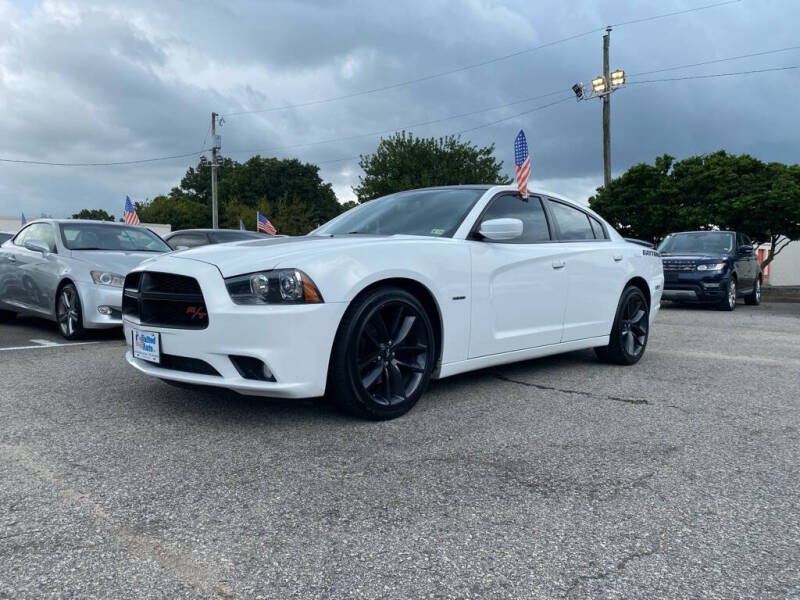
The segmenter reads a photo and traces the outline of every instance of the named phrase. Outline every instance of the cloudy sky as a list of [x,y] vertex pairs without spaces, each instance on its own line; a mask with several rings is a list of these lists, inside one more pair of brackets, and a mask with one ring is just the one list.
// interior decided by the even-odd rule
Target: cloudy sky
[[[572,83],[589,80],[601,71],[601,27],[716,3],[722,0],[369,0],[316,0],[72,1],[0,0],[0,158],[57,162],[116,162],[184,154],[203,149],[212,110],[227,116],[221,130],[223,153],[241,161],[252,155],[294,157],[321,165],[322,178],[332,183],[341,202],[353,198],[351,187],[358,182],[357,155],[373,151],[381,136],[368,134],[406,127],[423,136],[457,133],[479,145],[494,143],[508,173],[513,170],[513,138],[520,127],[525,129],[533,157],[533,183],[583,201],[602,182],[601,103],[568,99]],[[615,174],[664,152],[679,157],[720,149],[794,164],[800,155],[799,69],[728,77],[630,84],[612,98],[612,165]],[[706,10],[614,27],[610,62],[631,74],[800,46],[798,0],[741,0]],[[68,216],[81,208],[103,208],[120,216],[125,194],[138,201],[168,191],[198,156],[130,166],[83,167],[47,166],[0,162],[0,216]],[[629,77],[631,81],[800,66],[800,48],[713,64]],[[512,54],[517,56],[437,77],[428,77]],[[310,103],[301,107],[244,114],[231,114]],[[531,110],[562,99],[566,100],[538,111]],[[383,91],[351,96],[378,87]]]

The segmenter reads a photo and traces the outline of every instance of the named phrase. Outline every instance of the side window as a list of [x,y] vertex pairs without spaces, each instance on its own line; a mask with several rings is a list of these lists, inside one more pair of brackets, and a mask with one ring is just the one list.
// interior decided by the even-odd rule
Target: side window
[[589,216],[589,221],[596,239],[608,239],[604,229],[602,225],[598,220],[593,217]]
[[48,223],[35,223],[26,228],[15,240],[15,244],[19,245],[23,245],[27,242],[34,241],[42,242],[47,245],[51,252],[55,252],[55,238],[52,226]]
[[581,211],[562,203],[550,200],[549,203],[560,231],[562,241],[569,241],[592,240],[596,238],[591,224],[588,215]]
[[198,234],[180,234],[182,235],[177,235],[170,238],[168,244],[174,249],[180,246],[184,246],[190,248],[196,247],[208,244],[208,240],[204,235]]
[[506,194],[493,199],[481,218],[481,222],[502,218],[515,218],[521,220],[523,224],[523,232],[520,238],[498,243],[533,243],[549,241],[551,238],[545,213],[541,201],[538,197],[532,196],[526,201],[516,195]]
[[25,239],[33,226],[32,224],[24,229],[17,233],[13,240],[13,243],[18,246],[24,246]]
[[741,244],[744,245],[752,246],[753,245],[751,240],[747,235],[743,234],[741,234]]

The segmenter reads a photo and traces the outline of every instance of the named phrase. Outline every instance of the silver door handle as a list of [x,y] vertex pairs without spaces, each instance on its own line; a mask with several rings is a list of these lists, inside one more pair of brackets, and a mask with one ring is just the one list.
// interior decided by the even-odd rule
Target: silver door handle
[[561,269],[565,267],[565,261],[556,261],[552,263],[552,268],[555,269]]
[[13,263],[16,262],[16,257],[12,255],[10,255],[6,258],[8,258],[8,261]]
[[614,254],[613,259],[615,262],[619,262],[623,259],[623,255],[619,254],[620,255],[615,255]]

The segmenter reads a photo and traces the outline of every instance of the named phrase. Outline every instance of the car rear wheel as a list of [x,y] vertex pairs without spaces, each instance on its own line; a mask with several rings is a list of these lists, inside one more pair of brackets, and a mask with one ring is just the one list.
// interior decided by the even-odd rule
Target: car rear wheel
[[328,379],[327,396],[340,408],[352,414],[376,420],[396,418],[404,414],[413,407],[427,388],[435,363],[435,339],[429,317],[421,304],[414,296],[402,289],[391,287],[383,287],[374,290],[359,298],[351,305],[342,321],[333,347]]
[[748,305],[755,306],[760,305],[761,299],[761,285],[760,278],[756,278],[754,285],[753,290],[749,295],[745,296],[745,303]]
[[630,284],[623,292],[620,299],[617,312],[607,346],[595,348],[595,352],[600,361],[622,365],[632,365],[639,361],[645,352],[649,331],[649,309],[646,297],[640,288]]
[[60,331],[63,337],[69,340],[73,340],[81,338],[85,331],[83,327],[82,311],[80,301],[77,290],[73,284],[67,282],[59,291],[56,303],[56,315]]
[[719,309],[725,311],[732,311],[736,309],[737,289],[737,284],[736,279],[732,277],[729,281],[728,284],[725,297],[723,298],[718,306]]

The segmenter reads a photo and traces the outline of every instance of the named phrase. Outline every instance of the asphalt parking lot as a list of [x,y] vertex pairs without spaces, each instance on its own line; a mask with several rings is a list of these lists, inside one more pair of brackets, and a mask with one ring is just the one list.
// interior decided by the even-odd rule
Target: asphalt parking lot
[[52,325],[28,319],[0,328],[0,597],[417,598],[669,598],[800,598],[800,304],[741,306],[733,313],[666,307],[658,317],[645,358],[632,369],[597,364],[591,352],[580,352],[487,370],[438,382],[407,417],[374,424],[343,417],[317,401],[275,401],[176,389],[137,373],[123,361],[124,344],[119,331],[100,335],[81,345],[62,346]]

